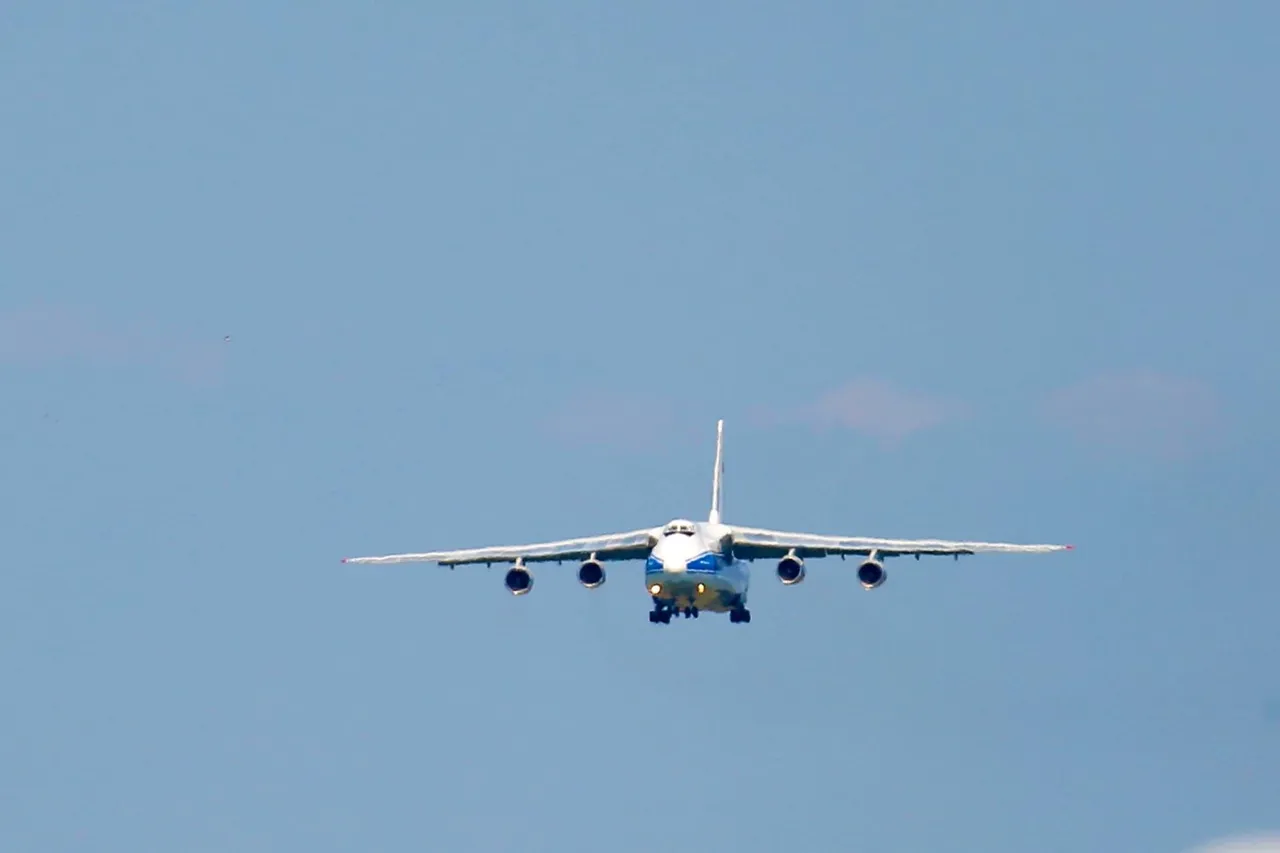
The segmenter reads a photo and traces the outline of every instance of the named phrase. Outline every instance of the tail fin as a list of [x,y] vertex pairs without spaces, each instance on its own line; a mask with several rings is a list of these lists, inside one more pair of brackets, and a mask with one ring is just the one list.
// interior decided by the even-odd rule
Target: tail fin
[[723,458],[723,428],[724,422],[721,418],[717,423],[717,433],[715,463],[713,482],[712,504],[708,522],[715,524],[721,523],[722,517]]

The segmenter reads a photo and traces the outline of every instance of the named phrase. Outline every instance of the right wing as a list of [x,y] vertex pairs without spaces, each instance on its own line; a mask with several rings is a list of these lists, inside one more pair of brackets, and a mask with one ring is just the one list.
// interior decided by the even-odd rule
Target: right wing
[[891,557],[905,555],[968,555],[980,553],[1043,553],[1073,549],[1071,545],[1041,544],[1023,544],[934,540],[909,540],[863,537],[845,537],[777,531],[756,528],[734,527],[732,531],[733,552],[736,557],[749,559],[782,557],[793,551],[800,557],[822,557],[832,555],[847,555]]
[[629,532],[517,546],[500,546],[458,550],[346,558],[341,562],[364,564],[386,564],[416,562],[433,562],[443,565],[456,565],[482,563],[542,562],[568,560],[585,560],[591,557],[600,561],[618,561],[644,559],[657,541],[654,528],[648,528]]

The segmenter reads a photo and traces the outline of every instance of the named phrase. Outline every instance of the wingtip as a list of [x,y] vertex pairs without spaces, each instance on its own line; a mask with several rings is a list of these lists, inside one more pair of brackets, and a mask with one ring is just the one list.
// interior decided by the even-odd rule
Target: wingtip
[[1068,544],[1064,546],[1065,551],[1066,550],[1074,550],[1075,548],[1076,547],[1072,544]]
[[341,559],[341,563],[345,564],[348,562],[348,558],[345,557]]

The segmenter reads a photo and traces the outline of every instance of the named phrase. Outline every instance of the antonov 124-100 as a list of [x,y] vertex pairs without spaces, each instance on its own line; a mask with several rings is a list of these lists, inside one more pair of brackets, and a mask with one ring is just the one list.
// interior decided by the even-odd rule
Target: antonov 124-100
[[343,563],[374,564],[429,562],[451,566],[467,564],[513,564],[503,577],[506,588],[517,597],[531,591],[534,583],[529,563],[580,559],[578,581],[589,590],[601,586],[606,580],[605,562],[645,560],[644,582],[653,604],[649,622],[667,624],[675,614],[696,618],[701,612],[728,613],[731,623],[750,623],[751,613],[747,606],[750,577],[748,563],[757,559],[777,559],[776,575],[784,585],[795,585],[806,578],[805,559],[839,555],[863,558],[856,571],[859,583],[870,591],[886,581],[885,559],[899,556],[944,555],[960,556],[982,553],[1044,553],[1072,549],[1072,545],[1016,544],[935,540],[906,540],[793,533],[727,524],[722,519],[723,451],[723,420],[718,425],[711,509],[706,522],[675,519],[662,526],[612,534],[527,545],[348,558]]

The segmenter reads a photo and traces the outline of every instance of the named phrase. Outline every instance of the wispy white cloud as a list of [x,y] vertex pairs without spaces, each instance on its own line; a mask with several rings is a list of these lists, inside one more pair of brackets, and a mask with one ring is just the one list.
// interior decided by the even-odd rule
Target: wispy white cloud
[[1189,853],[1280,853],[1280,833],[1274,834],[1261,834],[1243,835],[1219,840],[1196,848]]
[[556,438],[570,443],[604,445],[633,449],[649,449],[672,437],[679,430],[675,404],[645,395],[602,391],[581,393],[544,419],[544,427]]
[[760,419],[777,423],[804,423],[816,429],[844,429],[864,434],[890,444],[899,442],[909,435],[937,427],[966,415],[968,408],[959,402],[925,393],[906,390],[879,379],[859,378],[826,392],[814,402],[772,414]]
[[8,362],[38,364],[62,361],[81,360],[102,364],[126,362],[133,347],[127,335],[100,327],[86,310],[65,306],[38,305],[0,313],[0,359]]
[[1042,414],[1052,423],[1071,432],[1081,441],[1113,450],[1172,458],[1186,456],[1212,439],[1222,422],[1222,405],[1212,388],[1200,381],[1166,375],[1147,370],[1131,370],[1092,378],[1054,392],[1043,402]]
[[215,382],[221,380],[225,359],[225,349],[223,340],[200,341],[194,338],[144,329],[135,324],[111,323],[84,307],[61,305],[34,305],[0,312],[0,363],[35,367],[58,364],[109,367],[143,366],[162,370],[182,380],[197,383]]

